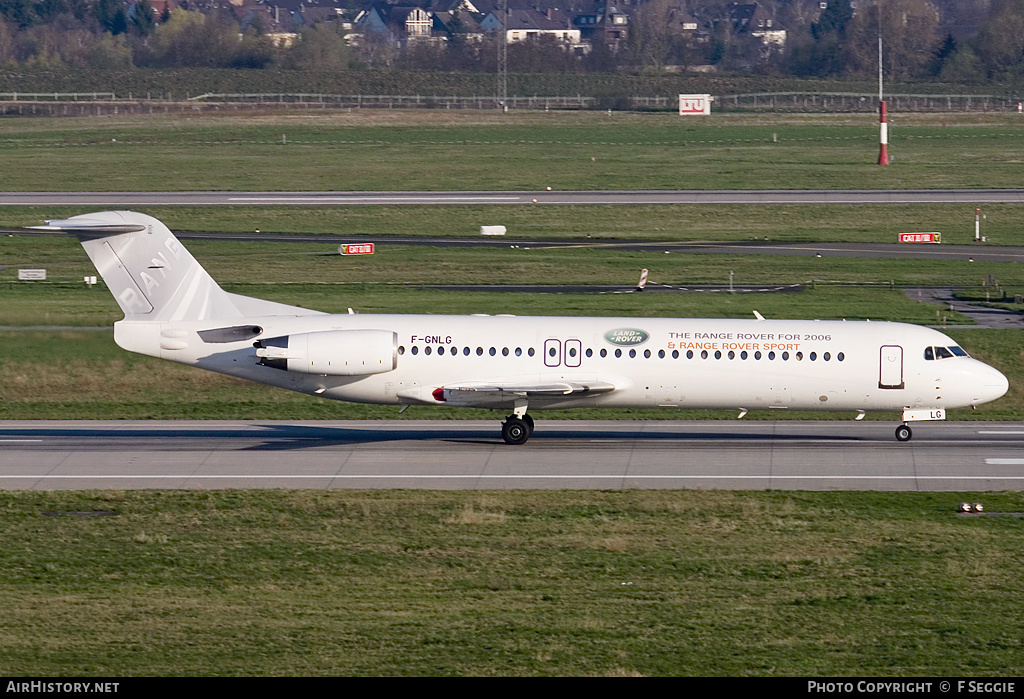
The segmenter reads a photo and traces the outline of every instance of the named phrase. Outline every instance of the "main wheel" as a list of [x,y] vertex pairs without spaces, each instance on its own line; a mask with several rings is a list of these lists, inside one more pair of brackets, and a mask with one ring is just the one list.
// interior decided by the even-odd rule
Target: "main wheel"
[[520,445],[525,443],[530,437],[531,431],[527,422],[515,416],[509,416],[502,424],[502,438],[507,444],[514,445]]
[[908,425],[902,424],[896,428],[895,435],[897,440],[901,442],[905,442],[910,440],[912,436],[912,431]]
[[534,429],[534,419],[528,414],[524,414],[522,418],[528,428],[529,436],[532,436]]

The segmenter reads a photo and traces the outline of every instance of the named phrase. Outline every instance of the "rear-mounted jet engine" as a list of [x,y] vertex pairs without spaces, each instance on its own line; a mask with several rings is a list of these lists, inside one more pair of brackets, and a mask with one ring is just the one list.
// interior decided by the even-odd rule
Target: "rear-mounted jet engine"
[[265,366],[297,373],[339,376],[356,376],[376,374],[391,371],[397,367],[397,333],[387,330],[363,329],[359,330],[340,330],[303,333],[258,340],[254,344],[259,363]]

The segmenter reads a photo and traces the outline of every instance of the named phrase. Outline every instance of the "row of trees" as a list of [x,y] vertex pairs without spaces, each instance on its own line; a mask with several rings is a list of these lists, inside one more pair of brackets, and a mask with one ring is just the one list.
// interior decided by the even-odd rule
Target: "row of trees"
[[[883,37],[885,73],[891,79],[937,78],[950,82],[1014,81],[1024,73],[1024,0],[971,0],[988,4],[987,14],[974,33],[959,40],[939,32],[940,13],[928,0],[880,0],[859,3],[855,12],[849,0],[831,0],[821,14],[804,16],[808,5],[794,0],[760,0],[789,34],[785,47],[765,43],[748,32],[739,32],[727,21],[709,22],[710,32],[682,32],[680,17],[725,17],[726,0],[648,0],[635,8],[625,44],[615,53],[599,42],[587,54],[570,52],[554,40],[517,43],[508,48],[510,72],[601,72],[662,70],[667,66],[715,65],[718,69],[820,77],[869,77],[877,73],[877,38]],[[337,71],[367,67],[486,72],[497,70],[497,45],[494,36],[478,42],[456,31],[443,43],[411,42],[401,47],[393,38],[366,36],[354,44],[346,40],[337,22],[301,29],[301,39],[291,48],[276,48],[257,24],[243,32],[231,16],[178,9],[157,18],[147,0],[127,5],[123,0],[0,0],[0,64],[53,69],[64,67],[80,68],[183,67],[274,68]]]
[[[84,0],[43,0],[34,6],[33,13],[8,11],[0,21],[0,65],[19,65],[30,68],[51,69],[72,68],[122,69],[134,67],[208,67],[263,68],[275,58],[271,42],[256,30],[240,34],[237,24],[222,16],[178,10],[157,18],[147,0],[141,0],[129,10],[118,0],[97,0],[91,5],[84,4]],[[0,0],[0,11],[8,4],[19,10],[24,6],[23,0]],[[63,10],[55,14],[45,9],[51,4]],[[21,23],[12,21],[11,16],[24,18]]]
[[1015,81],[1024,73],[1024,0],[993,0],[979,30],[959,41],[950,34],[940,35],[938,29],[940,18],[934,6],[925,0],[890,0],[863,5],[854,13],[848,0],[832,0],[807,33],[798,33],[793,37],[783,66],[794,75],[817,76],[853,75],[866,76],[876,73],[878,64],[877,42],[880,35],[883,43],[883,66],[886,75],[896,79],[906,79],[934,77],[947,82],[966,83]]

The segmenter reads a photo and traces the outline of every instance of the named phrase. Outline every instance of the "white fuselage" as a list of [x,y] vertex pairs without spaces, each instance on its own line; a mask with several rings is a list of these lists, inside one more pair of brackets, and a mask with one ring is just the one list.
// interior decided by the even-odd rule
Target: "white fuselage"
[[336,376],[294,372],[261,365],[252,338],[231,342],[205,342],[196,332],[238,323],[212,320],[155,323],[126,320],[116,324],[115,340],[125,349],[326,398],[363,403],[463,405],[506,409],[514,406],[511,396],[475,400],[463,393],[441,401],[435,392],[440,388],[477,385],[535,386],[563,382],[614,386],[598,394],[545,395],[529,398],[530,410],[584,406],[861,411],[964,408],[1005,394],[1008,382],[997,370],[967,356],[926,359],[926,347],[954,347],[956,343],[936,330],[902,323],[849,321],[409,315],[346,315],[246,317],[245,322],[261,329],[259,339],[328,331],[381,330],[395,333],[394,368],[364,376]]
[[[38,229],[76,234],[126,317],[115,325],[115,341],[124,349],[309,394],[345,401],[404,405],[421,404],[488,408],[512,411],[502,426],[502,438],[509,444],[524,444],[534,429],[529,410],[590,406],[734,409],[787,409],[843,411],[902,411],[902,421],[944,419],[947,408],[976,405],[1003,396],[1009,383],[997,370],[967,356],[950,338],[932,329],[899,323],[784,320],[691,319],[413,315],[333,315],[225,292],[161,221],[136,211],[105,211],[49,221]],[[905,423],[895,431],[900,442],[912,437]]]

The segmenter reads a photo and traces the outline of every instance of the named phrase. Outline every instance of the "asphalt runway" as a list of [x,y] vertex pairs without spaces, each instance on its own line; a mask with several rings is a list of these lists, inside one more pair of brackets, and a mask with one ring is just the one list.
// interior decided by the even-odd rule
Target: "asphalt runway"
[[0,488],[43,490],[81,489],[362,488],[501,489],[728,489],[974,491],[1024,489],[1024,422],[913,422],[914,440],[901,444],[894,439],[895,421],[569,421],[539,419],[534,437],[525,446],[505,446],[499,435],[499,421],[115,421],[108,422],[0,421]]
[[608,204],[630,205],[651,204],[845,204],[969,203],[973,205],[989,203],[1024,203],[1024,189],[933,189],[927,190],[651,190],[629,191],[489,191],[441,192],[389,191],[269,192],[0,192],[0,206],[96,206],[100,207],[260,205],[269,206],[447,205],[507,205],[546,204],[563,205]]

